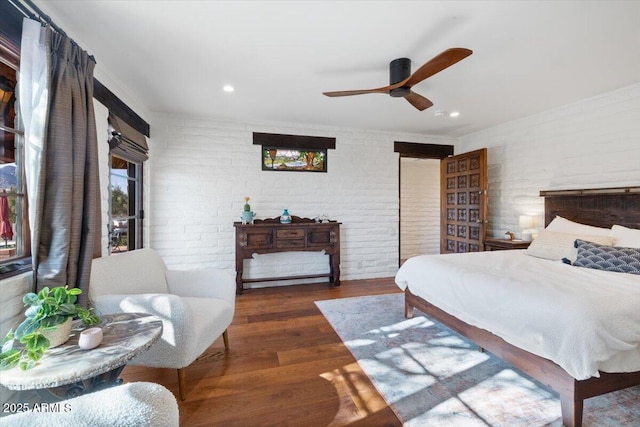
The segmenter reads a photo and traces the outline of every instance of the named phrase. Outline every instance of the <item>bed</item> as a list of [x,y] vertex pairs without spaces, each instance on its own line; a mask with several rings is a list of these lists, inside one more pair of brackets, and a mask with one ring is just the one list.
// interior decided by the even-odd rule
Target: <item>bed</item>
[[[532,377],[556,390],[560,396],[563,424],[568,427],[581,426],[584,399],[640,384],[640,275],[609,272],[571,266],[555,260],[537,258],[523,251],[498,251],[492,252],[422,256],[406,261],[396,275],[396,282],[405,292],[405,316],[412,317],[414,307],[431,316]],[[540,192],[545,199],[545,225],[549,225],[556,216],[578,223],[607,229],[616,225],[640,230],[640,187]]]

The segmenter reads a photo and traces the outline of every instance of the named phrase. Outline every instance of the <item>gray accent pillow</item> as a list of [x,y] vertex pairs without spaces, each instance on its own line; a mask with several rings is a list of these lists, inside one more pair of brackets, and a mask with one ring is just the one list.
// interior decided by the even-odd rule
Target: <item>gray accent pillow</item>
[[640,249],[600,245],[599,244],[578,239],[574,242],[577,249],[577,258],[573,265],[575,266],[615,272],[619,272],[640,275]]

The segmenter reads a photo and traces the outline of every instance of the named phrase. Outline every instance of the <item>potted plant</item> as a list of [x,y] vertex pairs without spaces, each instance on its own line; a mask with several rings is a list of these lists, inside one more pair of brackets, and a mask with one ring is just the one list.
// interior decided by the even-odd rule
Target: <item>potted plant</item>
[[[83,291],[79,289],[59,286],[51,289],[46,287],[36,294],[28,293],[23,298],[23,302],[26,308],[25,315],[26,319],[17,327],[16,331],[10,330],[2,342],[2,350],[0,354],[0,370],[10,369],[18,365],[24,370],[34,367],[44,354],[47,349],[62,344],[68,339],[72,320],[75,316],[82,319],[85,325],[97,324],[99,320],[98,316],[76,303],[78,295]],[[67,329],[61,333],[62,339],[57,342],[51,342],[54,338],[50,335],[63,326]]]

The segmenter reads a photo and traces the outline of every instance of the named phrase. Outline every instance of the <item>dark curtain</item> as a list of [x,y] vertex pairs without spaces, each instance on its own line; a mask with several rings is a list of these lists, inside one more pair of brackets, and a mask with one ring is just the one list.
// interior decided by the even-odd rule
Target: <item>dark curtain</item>
[[42,206],[37,256],[34,260],[35,282],[36,291],[48,287],[69,285],[83,290],[79,302],[87,304],[89,279],[92,259],[100,256],[100,201],[97,140],[93,102],[93,72],[96,61],[70,39],[47,28],[49,75],[49,91],[48,114],[45,127],[44,152],[39,197],[42,197]]

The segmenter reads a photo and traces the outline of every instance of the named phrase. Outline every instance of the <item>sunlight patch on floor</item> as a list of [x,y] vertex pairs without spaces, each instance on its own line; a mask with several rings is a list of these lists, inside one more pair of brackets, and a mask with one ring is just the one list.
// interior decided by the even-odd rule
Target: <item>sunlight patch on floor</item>
[[354,347],[353,348],[366,346],[374,344],[376,342],[375,340],[367,339],[358,339],[354,340],[351,340],[345,343],[347,345],[350,347]]
[[[436,381],[433,375],[424,372],[424,368],[412,374],[408,372],[377,360],[367,359],[361,359],[359,362],[362,366],[364,370],[377,378],[376,387],[386,396],[390,403],[392,403],[416,393],[433,385]],[[409,380],[406,375],[410,375]]]
[[[492,425],[528,426],[532,418],[540,421],[540,425],[545,425],[554,421],[560,416],[560,408],[553,394],[536,386],[533,382],[510,369],[505,369],[493,376],[469,388],[458,394],[459,399],[475,412],[484,414],[488,423]],[[491,395],[490,400],[485,397]]]
[[364,418],[386,408],[387,404],[383,398],[374,390],[370,387],[368,377],[362,371],[358,363],[351,363],[333,371],[320,374],[321,377],[332,384],[335,388],[340,399],[340,405],[333,420],[327,427],[338,426],[342,426]]
[[456,398],[449,398],[431,409],[411,419],[404,424],[405,427],[422,427],[427,426],[450,427],[486,427],[489,425],[479,418],[462,402]]
[[491,357],[488,354],[477,351],[470,351],[467,345],[462,341],[459,342],[463,345],[457,347],[435,346],[430,341],[428,344],[420,343],[407,343],[401,347],[407,353],[407,358],[418,365],[423,367],[431,373],[441,379],[445,379],[470,369],[483,363]]

